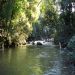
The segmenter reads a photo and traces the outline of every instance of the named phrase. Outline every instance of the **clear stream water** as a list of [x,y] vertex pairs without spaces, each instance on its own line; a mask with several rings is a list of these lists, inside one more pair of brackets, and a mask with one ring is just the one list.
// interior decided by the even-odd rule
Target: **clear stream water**
[[[69,75],[68,72],[68,71],[64,70],[67,68],[65,67],[64,66],[62,67],[62,65],[60,59],[61,59],[60,52],[59,54],[60,50],[58,48],[52,47],[36,46],[29,46],[27,47],[18,48],[12,49],[6,49],[5,51],[1,51],[0,54],[0,75]],[[62,69],[63,67],[65,68],[63,69]]]

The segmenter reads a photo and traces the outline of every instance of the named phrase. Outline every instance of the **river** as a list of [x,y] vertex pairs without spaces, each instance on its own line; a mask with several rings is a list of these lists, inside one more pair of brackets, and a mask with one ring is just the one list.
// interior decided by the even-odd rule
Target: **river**
[[5,50],[0,52],[0,75],[66,75],[66,73],[63,74],[62,71],[61,66],[61,62],[60,60],[61,58],[59,49],[55,47],[51,47],[37,46],[28,46],[26,47],[9,49],[5,49]]

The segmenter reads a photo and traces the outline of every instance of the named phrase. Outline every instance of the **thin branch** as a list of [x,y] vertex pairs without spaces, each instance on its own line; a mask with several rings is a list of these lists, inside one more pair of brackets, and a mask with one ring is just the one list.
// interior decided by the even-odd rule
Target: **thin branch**
[[39,6],[42,1],[42,0],[38,3],[37,8]]

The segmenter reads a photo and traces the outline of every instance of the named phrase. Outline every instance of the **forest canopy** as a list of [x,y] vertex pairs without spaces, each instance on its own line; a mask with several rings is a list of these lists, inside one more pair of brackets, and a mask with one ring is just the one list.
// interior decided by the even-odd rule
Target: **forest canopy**
[[38,38],[37,37],[39,36],[41,39],[42,37],[46,39],[47,38],[51,38],[51,37],[55,38],[55,43],[57,43],[57,44],[63,40],[65,41],[62,41],[67,43],[71,37],[75,34],[75,24],[74,26],[75,22],[74,23],[75,15],[75,1],[73,0],[0,0],[0,30],[3,30],[1,31],[0,31],[2,36],[4,37],[4,41],[3,39],[1,40],[5,42],[7,40],[9,41],[9,45],[10,44],[14,41],[19,44],[25,42],[26,42],[27,38],[32,37]]

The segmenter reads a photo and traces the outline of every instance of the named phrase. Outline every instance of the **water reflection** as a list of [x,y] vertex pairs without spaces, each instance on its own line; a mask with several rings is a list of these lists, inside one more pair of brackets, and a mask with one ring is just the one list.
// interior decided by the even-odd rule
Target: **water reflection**
[[39,47],[34,46],[30,46],[28,47],[21,48],[11,49],[5,50],[4,52],[0,52],[0,75],[60,75],[60,67],[59,54],[59,50],[55,48],[50,47],[46,47],[40,46],[42,47],[37,46]]

